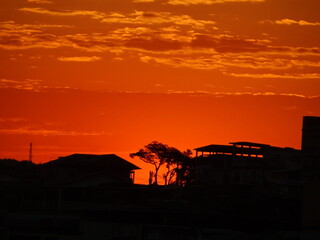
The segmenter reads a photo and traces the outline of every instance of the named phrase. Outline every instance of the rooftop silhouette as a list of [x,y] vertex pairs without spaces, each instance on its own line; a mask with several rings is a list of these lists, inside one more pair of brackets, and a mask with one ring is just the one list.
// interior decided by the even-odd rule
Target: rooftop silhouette
[[[0,201],[0,236],[4,239],[26,239],[30,237],[34,239],[136,239],[140,240],[163,239],[203,239],[223,237],[225,239],[264,239],[265,235],[271,239],[284,238],[288,235],[295,237],[305,234],[314,235],[316,240],[320,235],[319,188],[319,136],[320,117],[305,117],[303,124],[302,150],[243,141],[233,142],[227,145],[213,144],[195,148],[196,156],[192,159],[173,148],[158,142],[153,142],[158,148],[153,150],[168,149],[173,151],[164,152],[163,159],[168,165],[173,158],[166,154],[176,154],[182,162],[188,159],[187,174],[192,180],[187,185],[174,181],[166,186],[156,185],[140,185],[134,184],[134,173],[139,167],[114,154],[97,155],[89,154],[74,154],[62,157],[43,164],[35,164],[28,161],[21,162],[11,159],[0,160],[0,184],[2,197]],[[184,165],[180,162],[174,170],[179,171]]]

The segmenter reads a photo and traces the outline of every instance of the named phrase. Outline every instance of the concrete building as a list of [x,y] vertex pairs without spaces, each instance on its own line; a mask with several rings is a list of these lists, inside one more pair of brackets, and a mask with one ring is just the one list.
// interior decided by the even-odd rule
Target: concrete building
[[270,145],[248,142],[233,142],[228,145],[212,145],[196,148],[195,169],[195,182],[199,184],[227,185],[232,184],[242,184],[261,185],[272,181],[285,182],[288,184],[293,183],[291,184],[299,183],[301,164],[300,151],[292,148],[285,148],[270,146]]

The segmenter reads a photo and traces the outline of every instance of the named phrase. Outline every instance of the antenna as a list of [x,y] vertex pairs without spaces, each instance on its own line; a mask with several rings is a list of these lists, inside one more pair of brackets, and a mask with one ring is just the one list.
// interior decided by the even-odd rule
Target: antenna
[[32,162],[32,142],[30,143],[29,154],[29,162]]

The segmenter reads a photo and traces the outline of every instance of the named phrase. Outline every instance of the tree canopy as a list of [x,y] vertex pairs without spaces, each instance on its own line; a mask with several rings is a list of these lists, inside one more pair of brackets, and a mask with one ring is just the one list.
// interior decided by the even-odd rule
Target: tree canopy
[[152,141],[137,152],[135,153],[131,153],[130,156],[131,158],[137,157],[141,160],[147,163],[154,165],[155,171],[150,173],[149,183],[152,184],[158,185],[158,180],[160,167],[166,169],[162,176],[164,180],[164,184],[167,185],[172,184],[185,185],[191,182],[192,175],[192,171],[191,158],[192,152],[189,150],[182,152],[176,148],[167,145],[156,141]]

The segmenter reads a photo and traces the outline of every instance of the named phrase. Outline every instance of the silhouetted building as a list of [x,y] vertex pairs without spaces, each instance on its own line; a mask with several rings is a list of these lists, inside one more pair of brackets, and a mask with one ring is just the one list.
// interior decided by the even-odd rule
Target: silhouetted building
[[319,155],[320,153],[320,117],[310,116],[306,116],[304,117],[303,118],[302,139],[302,145],[301,147],[302,151],[309,155],[313,154],[315,155]]
[[[134,171],[140,168],[113,154],[104,155],[78,154],[62,157],[44,164],[34,164],[27,161],[19,162],[15,160],[0,160],[0,239],[127,239],[191,239],[300,239],[301,213],[303,211],[303,223],[309,227],[319,227],[320,177],[320,143],[320,117],[304,117],[302,144],[302,151],[291,148],[284,148],[250,142],[233,142],[227,145],[210,145],[196,148],[196,156],[193,161],[195,183],[183,188],[176,186],[134,185]],[[319,239],[319,236],[308,238],[314,232],[305,230],[306,239]],[[303,197],[304,207],[301,212],[301,197]],[[303,195],[301,189],[304,185]]]
[[34,184],[38,179],[38,172],[37,165],[34,164],[28,161],[19,161],[12,159],[0,159],[0,186],[6,186],[26,184]]
[[199,184],[225,185],[236,184],[240,184],[261,185],[270,182],[290,184],[301,184],[300,179],[301,162],[300,155],[300,151],[292,148],[285,148],[275,147],[268,145],[249,142],[232,142],[231,145],[210,145],[198,148],[196,148],[195,169],[195,182]]
[[196,148],[196,157],[194,158],[195,172],[194,190],[199,192],[196,197],[201,199],[198,204],[221,211],[234,219],[238,219],[239,223],[234,222],[235,225],[245,223],[247,225],[257,226],[257,229],[266,227],[275,228],[280,227],[293,229],[301,225],[301,192],[303,183],[301,179],[301,151],[291,148],[274,147],[269,145],[250,142],[233,142],[228,145],[212,145]]
[[303,224],[308,227],[320,227],[320,186],[320,117],[308,116],[303,117],[302,140],[303,166],[304,192],[303,205]]
[[133,184],[134,182],[134,170],[135,170],[140,168],[118,156],[113,154],[102,155],[82,154],[73,154],[65,157],[60,157],[57,159],[46,163],[42,165],[42,171],[45,183],[51,185],[55,185],[79,187],[90,187],[114,185]]

